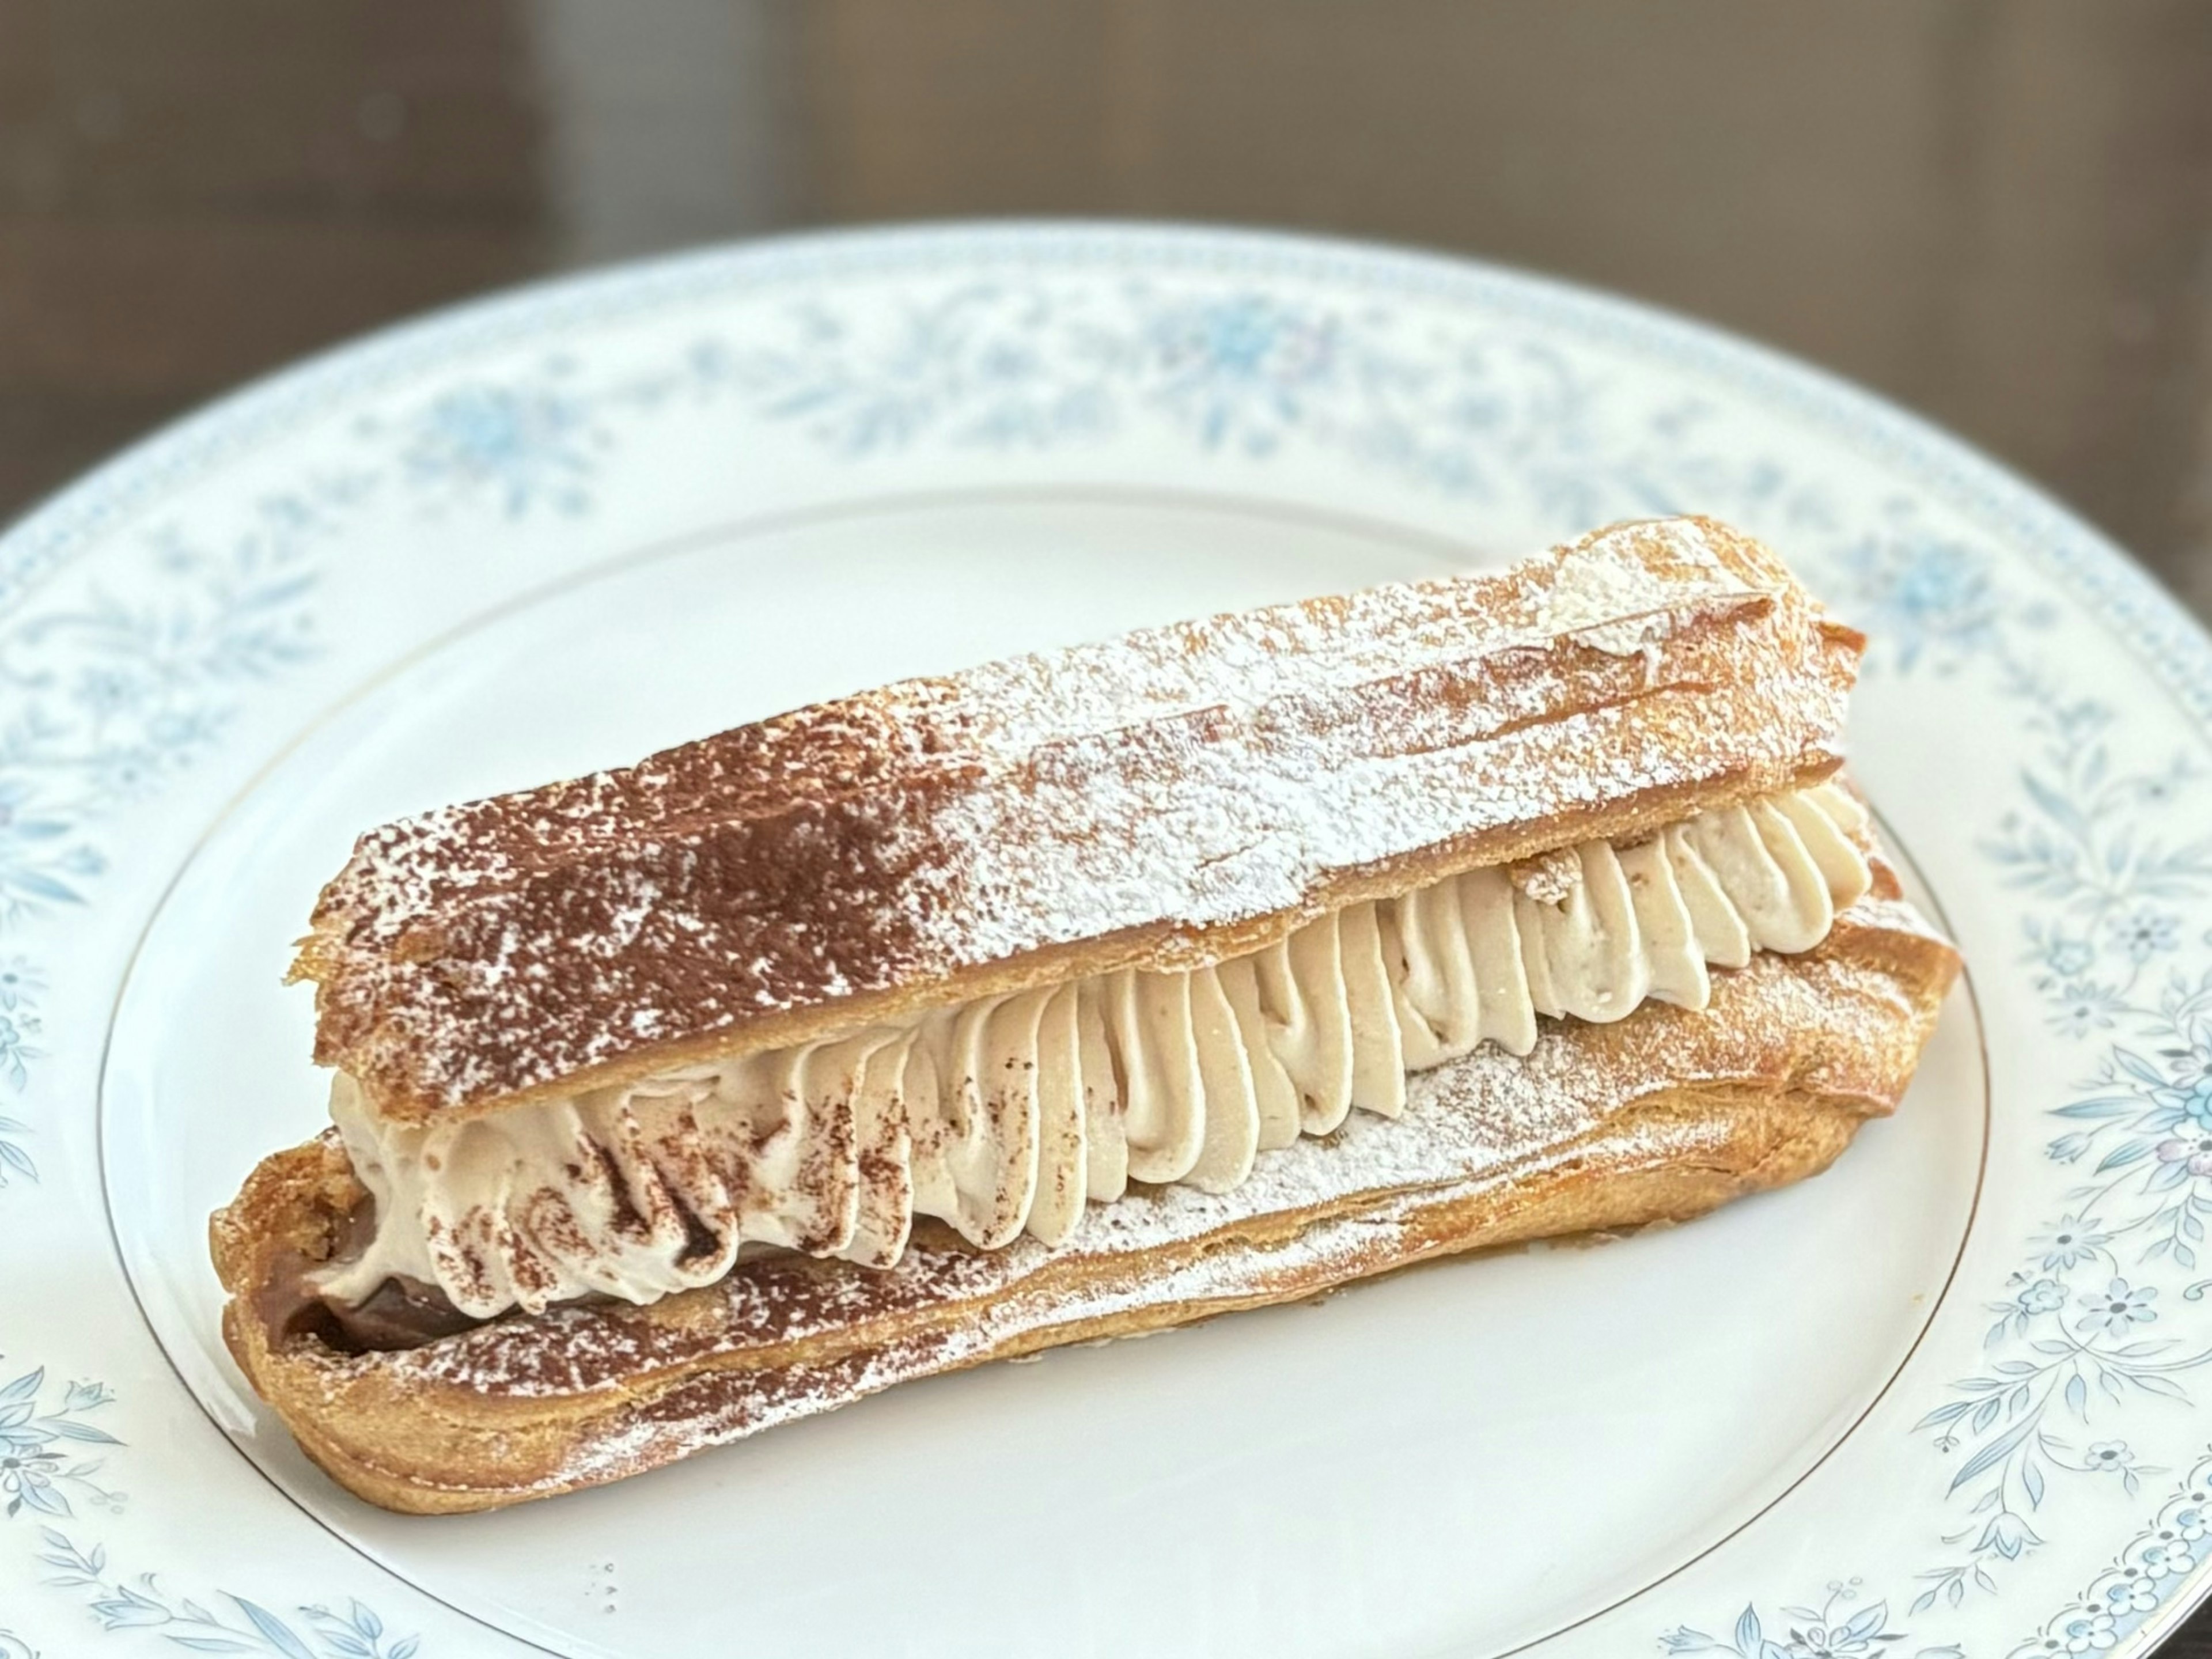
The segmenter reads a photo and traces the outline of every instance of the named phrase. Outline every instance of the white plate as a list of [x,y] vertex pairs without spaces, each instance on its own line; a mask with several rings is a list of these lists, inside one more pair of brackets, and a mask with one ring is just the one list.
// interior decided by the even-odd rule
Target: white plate
[[[1459,263],[1307,240],[1193,231],[1023,227],[844,235],[756,245],[531,290],[379,337],[248,392],[112,464],[0,540],[0,1653],[173,1649],[349,1659],[494,1653],[1501,1655],[2139,1652],[2203,1593],[2212,1462],[2205,1218],[2212,1216],[2212,845],[2203,842],[2212,650],[2167,601],[2094,535],[1949,440],[1809,370],[1625,303]],[[1626,1243],[1456,1264],[1310,1306],[926,1383],[620,1486],[491,1516],[410,1521],[358,1504],[307,1467],[223,1354],[203,1227],[255,1158],[318,1126],[307,994],[276,983],[313,894],[364,825],[416,807],[579,770],[859,685],[1201,611],[1510,558],[1616,516],[1708,509],[1766,535],[1876,643],[1853,717],[1857,773],[1972,963],[1905,1106],[1820,1180]]]

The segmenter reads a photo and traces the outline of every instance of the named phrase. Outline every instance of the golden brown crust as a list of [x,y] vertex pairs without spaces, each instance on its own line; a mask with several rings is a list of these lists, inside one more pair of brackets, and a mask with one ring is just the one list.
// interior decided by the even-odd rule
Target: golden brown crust
[[787,1255],[749,1261],[721,1284],[641,1308],[611,1303],[504,1321],[404,1352],[348,1355],[270,1323],[264,1294],[298,1260],[326,1255],[361,1192],[331,1137],[268,1158],[211,1225],[212,1250],[228,1291],[224,1334],[240,1364],[319,1465],[371,1503],[415,1513],[493,1508],[618,1478],[916,1377],[1071,1342],[1157,1330],[1246,1307],[1292,1300],[1438,1256],[1554,1235],[1687,1218],[1742,1194],[1795,1181],[1826,1167],[1867,1116],[1888,1112],[1904,1091],[1959,963],[1901,901],[1886,870],[1875,895],[1848,912],[1820,948],[1716,976],[1713,1005],[1700,1013],[1650,1004],[1615,1025],[1553,1024],[1525,1060],[1486,1050],[1425,1075],[1402,1121],[1356,1117],[1339,1136],[1266,1155],[1244,1189],[1212,1197],[1169,1188],[1094,1209],[1069,1245],[975,1253],[943,1237],[918,1239],[906,1262],[887,1273]]
[[1623,525],[1504,574],[1401,586],[1179,625],[817,705],[655,756],[635,768],[443,811],[369,833],[321,898],[295,972],[317,982],[317,1059],[355,1075],[378,1111],[403,1121],[489,1111],[956,1001],[1133,966],[1170,969],[1258,950],[1320,912],[1592,838],[1625,839],[1731,800],[1813,782],[1838,766],[1840,719],[1863,641],[1824,617],[1766,549],[1708,520]]

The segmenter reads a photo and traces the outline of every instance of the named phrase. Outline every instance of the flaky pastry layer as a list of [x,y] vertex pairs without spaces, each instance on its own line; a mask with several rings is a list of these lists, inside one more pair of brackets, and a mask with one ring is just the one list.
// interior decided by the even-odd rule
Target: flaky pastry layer
[[1623,524],[1503,573],[1392,586],[1216,617],[891,686],[688,744],[625,769],[433,812],[368,833],[321,897],[295,972],[317,983],[317,1060],[353,1075],[374,1109],[397,1122],[479,1113],[814,1038],[945,1005],[1132,968],[1175,970],[1259,951],[1320,914],[1590,840],[1626,841],[1713,807],[1818,782],[1840,763],[1838,735],[1863,640],[1825,617],[1769,550],[1711,520]]

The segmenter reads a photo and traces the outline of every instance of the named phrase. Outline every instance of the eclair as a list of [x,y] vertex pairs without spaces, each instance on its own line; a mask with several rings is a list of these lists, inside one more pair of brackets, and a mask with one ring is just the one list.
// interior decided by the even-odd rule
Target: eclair
[[1819,1170],[1903,1095],[1960,960],[1903,895],[1842,763],[1842,720],[1864,641],[1828,617],[1765,547],[1709,519],[1620,524],[1515,568],[1230,614],[894,685],[720,732],[622,769],[426,813],[369,831],[317,902],[294,972],[316,988],[315,1060],[332,1070],[328,1130],[262,1163],[210,1226],[230,1352],[312,1459],[369,1502],[414,1513],[484,1510],[626,1476],[921,1376],[1293,1299],[1450,1253],[1686,1218]]

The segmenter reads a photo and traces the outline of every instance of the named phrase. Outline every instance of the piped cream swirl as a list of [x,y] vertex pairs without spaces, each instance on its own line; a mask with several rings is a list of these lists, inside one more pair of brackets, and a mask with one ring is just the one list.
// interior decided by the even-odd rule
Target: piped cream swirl
[[1406,1076],[1493,1042],[1517,1054],[1534,1047],[1540,1016],[1617,1021],[1648,999],[1703,1008],[1711,967],[1742,967],[1754,951],[1809,950],[1869,884],[1863,808],[1840,787],[1825,785],[1709,811],[1631,844],[1591,842],[1514,869],[1478,868],[1394,899],[1355,904],[1313,921],[1267,950],[1183,973],[1125,971],[934,1012],[915,1020],[448,1125],[400,1126],[377,1117],[345,1074],[335,1079],[331,1109],[376,1213],[371,1244],[322,1276],[325,1294],[358,1303],[394,1274],[440,1287],[460,1310],[479,1318],[595,1291],[641,1303],[721,1278],[748,1244],[789,1249],[884,1267],[897,1262],[916,1216],[937,1217],[979,1249],[1000,1249],[1026,1233],[1050,1245],[1070,1235],[1088,1202],[1116,1199],[1132,1181],[1227,1191],[1247,1177],[1257,1152],[1335,1130],[1353,1107],[1395,1117],[1406,1104]]

